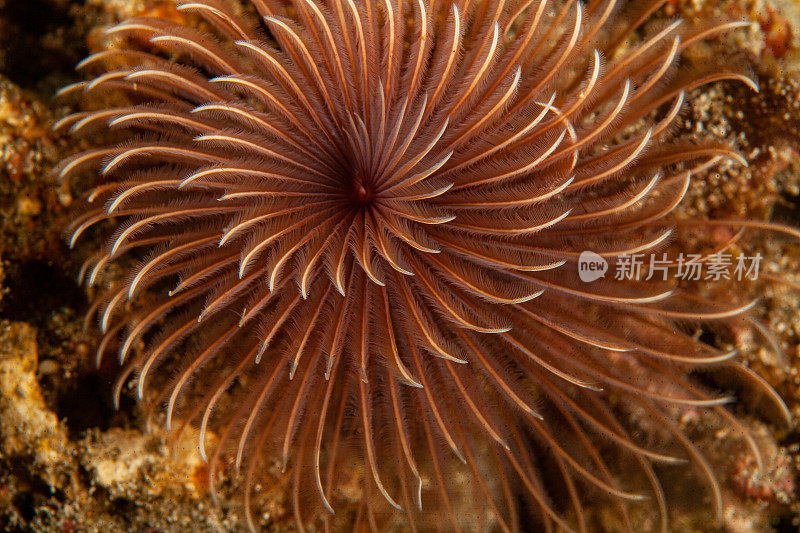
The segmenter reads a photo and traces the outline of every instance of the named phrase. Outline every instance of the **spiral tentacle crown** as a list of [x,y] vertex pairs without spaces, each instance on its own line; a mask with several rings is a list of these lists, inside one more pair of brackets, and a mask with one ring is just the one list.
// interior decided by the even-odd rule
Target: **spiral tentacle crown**
[[[672,217],[693,175],[725,159],[743,160],[731,147],[715,142],[685,142],[674,135],[689,90],[720,79],[755,84],[737,68],[709,62],[707,70],[680,66],[685,49],[738,23],[692,28],[680,21],[642,28],[664,1],[635,2],[635,10],[622,10],[615,0],[568,1],[386,0],[249,0],[246,12],[223,0],[183,0],[174,19],[134,18],[107,30],[118,46],[88,57],[79,67],[98,76],[61,91],[84,98],[87,107],[56,125],[76,133],[119,131],[128,139],[99,145],[64,162],[59,171],[64,179],[96,169],[100,176],[69,232],[72,245],[93,226],[113,231],[106,245],[88,260],[80,276],[94,286],[112,262],[131,268],[130,275],[100,290],[91,313],[104,333],[97,357],[115,350],[124,367],[116,393],[135,372],[138,394],[152,408],[166,403],[166,425],[199,428],[199,445],[212,470],[230,462],[241,477],[248,510],[253,486],[277,462],[288,482],[298,524],[334,520],[341,485],[360,479],[361,518],[376,528],[381,517],[401,516],[414,527],[458,528],[491,517],[503,530],[519,529],[521,515],[569,530],[590,528],[583,511],[586,494],[607,494],[625,518],[638,500],[657,507],[666,529],[668,502],[653,465],[689,461],[706,480],[709,498],[720,514],[722,493],[707,460],[673,421],[675,409],[712,409],[757,449],[744,426],[722,406],[729,398],[718,398],[690,377],[692,369],[721,366],[779,398],[736,359],[736,353],[704,344],[676,325],[709,322],[723,328],[747,310],[748,304],[722,305],[675,289],[670,282],[604,278],[585,284],[578,276],[578,256],[587,249],[612,262],[625,254],[663,251],[672,235],[706,224]],[[641,441],[620,406],[632,406],[666,433],[661,443]],[[467,497],[473,514],[460,512]]]

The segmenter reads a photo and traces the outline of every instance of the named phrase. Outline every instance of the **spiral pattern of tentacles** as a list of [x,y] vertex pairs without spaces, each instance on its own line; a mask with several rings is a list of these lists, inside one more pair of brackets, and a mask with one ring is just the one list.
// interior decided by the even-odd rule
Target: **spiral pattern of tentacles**
[[[721,513],[721,491],[706,458],[674,423],[674,409],[708,407],[758,450],[742,424],[722,406],[730,399],[716,397],[689,376],[693,368],[722,367],[781,403],[765,383],[728,353],[697,340],[682,323],[726,325],[748,310],[747,302],[722,305],[676,289],[672,282],[605,278],[586,284],[578,276],[578,256],[587,249],[612,262],[630,253],[661,253],[674,233],[718,225],[759,228],[757,222],[698,222],[671,218],[693,175],[727,158],[742,161],[730,146],[675,139],[675,125],[690,90],[721,79],[755,84],[735,66],[710,63],[705,71],[679,66],[680,55],[690,46],[740,23],[691,28],[679,21],[642,29],[663,1],[634,2],[635,10],[622,10],[615,0],[406,0],[250,0],[244,8],[221,0],[181,0],[179,9],[192,24],[152,18],[134,18],[107,30],[117,46],[89,57],[78,67],[97,76],[61,91],[82,98],[85,110],[61,120],[56,128],[123,139],[80,153],[59,167],[64,179],[96,169],[101,178],[87,194],[85,208],[69,230],[72,245],[92,227],[113,231],[106,245],[88,260],[80,277],[95,286],[110,263],[131,270],[129,275],[99,291],[92,313],[104,333],[97,358],[115,350],[124,366],[117,393],[135,372],[139,396],[153,408],[165,404],[167,427],[197,425],[202,453],[214,471],[230,462],[240,477],[248,510],[253,485],[280,463],[299,526],[318,520],[330,526],[342,486],[360,475],[361,509],[356,519],[376,529],[388,519],[449,530],[492,519],[504,530],[518,530],[522,519],[574,531],[590,528],[582,511],[587,495],[607,494],[628,523],[629,506],[644,499],[660,512],[659,527],[667,528],[668,502],[653,465],[690,462],[707,481],[709,502]],[[629,406],[664,430],[670,442],[646,443],[615,406]],[[464,517],[454,511],[465,498],[476,514]]]

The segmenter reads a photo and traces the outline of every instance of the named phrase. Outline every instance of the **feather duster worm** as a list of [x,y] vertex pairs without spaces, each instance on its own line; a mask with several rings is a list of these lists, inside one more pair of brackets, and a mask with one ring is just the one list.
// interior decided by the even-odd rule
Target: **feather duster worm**
[[[284,473],[298,525],[331,523],[341,484],[356,475],[361,489],[359,519],[375,528],[399,517],[413,529],[479,527],[488,516],[503,530],[519,530],[521,520],[567,530],[591,530],[583,511],[585,499],[606,494],[627,524],[629,505],[653,505],[665,530],[669,505],[654,465],[688,462],[707,480],[707,498],[719,516],[722,506],[720,486],[706,458],[674,421],[675,409],[702,407],[715,412],[760,454],[745,426],[723,407],[731,398],[717,396],[690,376],[695,368],[721,367],[759,388],[785,411],[777,395],[729,351],[719,350],[687,333],[684,323],[728,326],[751,306],[709,301],[668,281],[602,278],[583,283],[578,270],[580,253],[587,250],[612,263],[630,254],[663,252],[671,235],[699,227],[764,228],[757,221],[685,221],[670,215],[686,193],[692,175],[739,154],[728,145],[680,141],[673,133],[689,90],[721,79],[755,84],[740,68],[714,63],[703,70],[680,67],[680,55],[696,42],[742,25],[736,22],[691,29],[677,20],[645,33],[643,25],[664,2],[650,0],[624,12],[616,1],[263,0],[250,0],[251,17],[224,0],[183,0],[178,8],[199,20],[194,26],[155,18],[132,18],[107,31],[121,46],[88,57],[78,68],[98,77],[63,89],[91,103],[111,94],[114,102],[71,115],[56,125],[77,134],[120,129],[128,139],[104,144],[69,159],[58,169],[64,179],[95,169],[101,175],[69,233],[71,245],[95,225],[114,231],[104,247],[88,260],[80,276],[91,287],[112,262],[131,272],[98,295],[91,311],[104,335],[97,356],[114,351],[124,366],[116,393],[134,373],[138,395],[152,408],[165,404],[167,428],[199,427],[199,445],[213,472],[229,463],[240,476],[248,518],[252,488],[276,460]],[[668,436],[657,443],[643,440],[619,407],[633,408]],[[476,512],[465,517],[454,510],[465,499]]]

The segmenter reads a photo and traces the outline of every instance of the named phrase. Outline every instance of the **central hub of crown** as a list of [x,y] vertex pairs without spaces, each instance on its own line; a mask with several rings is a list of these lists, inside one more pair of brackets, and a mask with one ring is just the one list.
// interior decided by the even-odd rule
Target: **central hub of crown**
[[372,204],[376,196],[375,191],[370,184],[359,181],[354,181],[351,188],[350,195],[351,202],[360,207],[366,206]]

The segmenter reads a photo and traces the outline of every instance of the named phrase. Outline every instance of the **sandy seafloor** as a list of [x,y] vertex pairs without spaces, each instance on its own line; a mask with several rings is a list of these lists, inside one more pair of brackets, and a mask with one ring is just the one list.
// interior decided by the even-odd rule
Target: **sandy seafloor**
[[[0,529],[7,531],[238,531],[244,528],[234,484],[223,482],[218,506],[213,505],[206,491],[207,469],[197,453],[191,433],[170,453],[157,424],[147,429],[131,393],[126,392],[119,410],[112,408],[110,387],[115,369],[93,367],[96,332],[81,329],[88,296],[75,282],[82,252],[68,253],[61,234],[77,191],[55,181],[48,169],[79,146],[50,132],[49,125],[69,109],[50,103],[57,88],[78,79],[72,66],[88,53],[101,49],[103,29],[124,17],[140,14],[175,14],[168,0],[0,0],[0,405]],[[715,84],[691,95],[684,129],[735,141],[749,162],[748,169],[729,164],[696,179],[681,209],[699,216],[756,218],[800,225],[800,0],[671,0],[658,16],[682,16],[697,21],[723,12],[758,23],[751,29],[709,44],[704,53],[735,50],[750,62],[762,89],[758,95],[735,83]],[[758,338],[743,331],[740,341],[745,359],[779,391],[796,418],[791,429],[772,423],[769,414],[742,406],[733,408],[752,429],[767,456],[766,472],[756,477],[753,463],[741,452],[741,443],[702,412],[683,413],[679,424],[706,452],[723,484],[725,509],[723,525],[689,498],[672,500],[673,531],[788,532],[800,529],[800,432],[800,293],[782,287],[766,287],[757,309],[758,318],[779,335],[783,361]],[[765,268],[800,282],[800,243],[752,235],[741,246],[770,258]],[[260,525],[269,532],[294,529],[280,488],[258,487],[255,510]],[[600,531],[617,531],[620,526],[612,510],[588,501],[587,514]],[[634,527],[644,527],[653,517],[642,513]],[[679,485],[688,481],[677,475],[663,481]]]

